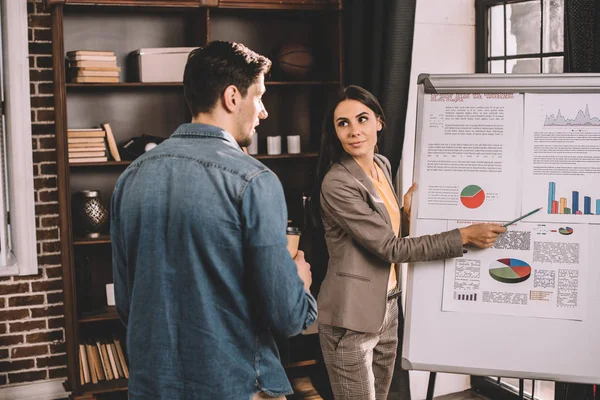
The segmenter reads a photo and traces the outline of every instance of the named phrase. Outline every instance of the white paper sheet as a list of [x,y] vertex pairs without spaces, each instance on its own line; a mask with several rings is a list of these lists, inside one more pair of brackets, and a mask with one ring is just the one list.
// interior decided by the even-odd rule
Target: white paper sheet
[[[585,307],[589,240],[588,225],[584,224],[530,223],[521,222],[510,226],[507,232],[501,236],[493,247],[489,249],[468,248],[463,257],[445,260],[444,282],[442,310],[478,313],[577,320],[582,320],[585,313]],[[467,221],[448,221],[448,229],[464,227],[472,223]]]
[[600,223],[600,94],[526,94],[525,99],[524,146],[525,161],[524,163],[523,212],[543,206],[542,210],[529,218],[528,221],[558,221],[576,223]]
[[442,219],[499,220],[511,220],[519,215],[521,178],[523,94],[427,94],[424,98],[424,114],[419,159],[419,199],[418,218]]

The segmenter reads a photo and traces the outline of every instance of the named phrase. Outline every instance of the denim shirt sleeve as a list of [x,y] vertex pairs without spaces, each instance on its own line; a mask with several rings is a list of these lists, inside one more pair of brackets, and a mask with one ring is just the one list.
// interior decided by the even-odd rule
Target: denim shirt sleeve
[[243,193],[241,211],[244,228],[244,255],[252,288],[258,301],[258,307],[262,317],[272,329],[288,337],[298,334],[314,322],[317,316],[317,306],[314,297],[305,291],[303,283],[298,274],[296,265],[287,251],[286,227],[287,223],[287,212],[284,194],[280,183],[275,175],[269,171],[263,171],[250,180]]
[[120,215],[120,210],[118,210],[119,191],[115,190],[111,199],[110,222],[112,255],[114,289],[115,293],[115,302],[117,311],[123,324],[127,326],[130,306],[130,301],[128,283],[128,273],[125,254],[125,250],[122,245],[119,229],[120,224],[118,220]]

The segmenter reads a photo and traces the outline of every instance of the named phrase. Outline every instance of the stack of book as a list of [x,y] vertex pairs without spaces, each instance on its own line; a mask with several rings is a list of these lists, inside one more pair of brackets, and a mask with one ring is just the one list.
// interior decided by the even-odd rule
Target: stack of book
[[71,82],[76,83],[118,83],[120,69],[117,65],[115,53],[111,51],[77,50],[67,52],[68,66],[68,70],[71,78]]
[[108,161],[107,143],[112,157],[116,162],[121,160],[111,128],[109,124],[103,124],[101,128],[68,129],[67,133],[68,139],[68,155],[69,163],[79,163],[102,162]]
[[119,339],[114,337],[110,339],[101,340],[95,339],[89,339],[84,343],[79,343],[79,372],[81,384],[96,383],[100,381],[118,379],[129,379],[129,372],[123,349]]

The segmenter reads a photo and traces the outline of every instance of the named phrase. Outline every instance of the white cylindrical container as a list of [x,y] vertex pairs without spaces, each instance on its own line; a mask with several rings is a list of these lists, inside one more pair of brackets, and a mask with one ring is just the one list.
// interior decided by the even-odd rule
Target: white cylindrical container
[[252,137],[252,139],[251,143],[247,148],[248,154],[252,155],[256,155],[258,152],[258,134],[256,131]]
[[115,306],[115,302],[114,285],[113,283],[109,283],[111,284],[106,284],[106,291],[107,305],[110,306]]
[[287,136],[287,152],[290,154],[298,154],[301,152],[300,137],[299,135],[290,135],[292,136]]
[[267,139],[267,154],[272,155],[276,155],[281,154],[281,136],[268,136]]

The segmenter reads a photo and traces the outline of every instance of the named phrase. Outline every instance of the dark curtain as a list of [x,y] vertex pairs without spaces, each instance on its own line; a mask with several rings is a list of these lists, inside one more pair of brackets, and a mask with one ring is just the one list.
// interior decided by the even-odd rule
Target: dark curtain
[[409,89],[416,0],[344,0],[344,56],[345,84],[353,84],[361,86],[372,92],[380,101],[386,115],[387,128],[379,143],[379,152],[388,158],[392,165],[392,172],[395,177],[401,159],[405,130],[406,113]]
[[[565,52],[564,63],[564,72],[579,73],[585,73],[600,72],[600,0],[565,0],[564,7],[564,48]],[[598,398],[595,385],[590,385],[556,382],[555,387],[555,400],[594,400]]]
[[564,14],[565,33],[564,46],[565,50],[564,67],[564,72],[576,72],[581,73],[600,72],[600,0],[566,0],[564,5],[565,15]]

